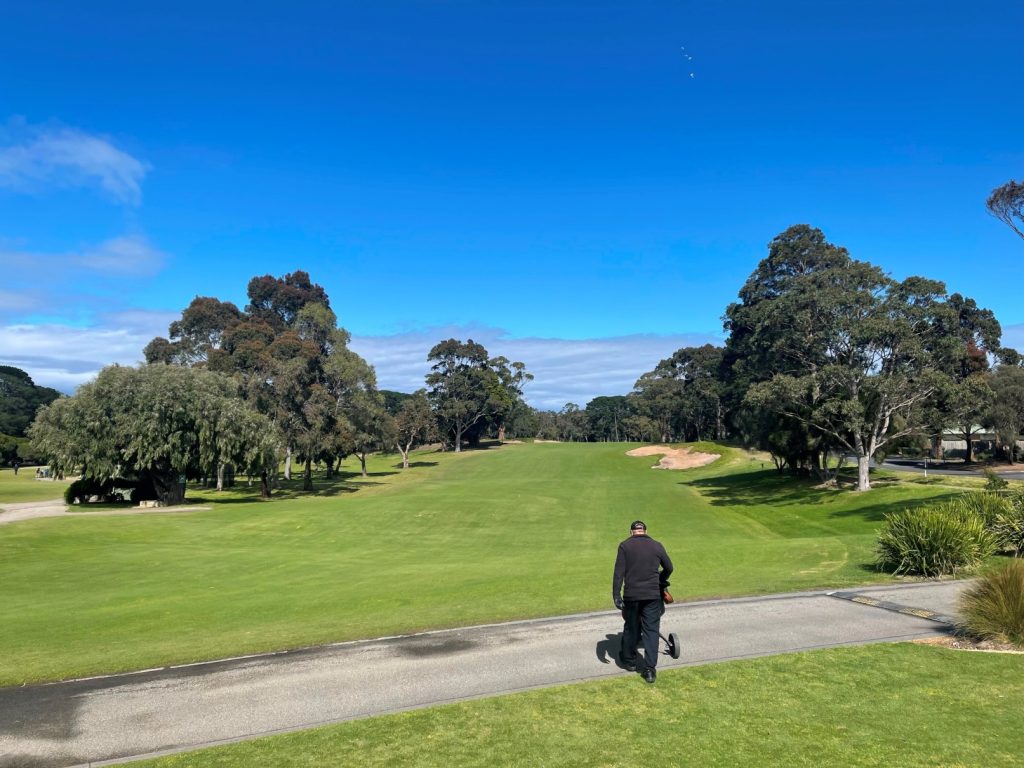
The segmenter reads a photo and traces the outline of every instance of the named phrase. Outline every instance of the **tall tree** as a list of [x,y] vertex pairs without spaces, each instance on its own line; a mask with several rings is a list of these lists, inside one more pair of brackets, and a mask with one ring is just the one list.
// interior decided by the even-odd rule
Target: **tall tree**
[[[949,301],[942,283],[913,276],[898,283],[873,265],[851,259],[843,249],[827,248],[828,259],[811,270],[785,270],[777,280],[760,280],[760,273],[773,265],[762,262],[744,288],[748,296],[758,294],[758,301],[730,306],[729,319],[734,322],[754,360],[767,365],[767,370],[754,371],[760,380],[746,392],[746,404],[786,416],[858,458],[858,490],[869,489],[869,459],[894,440],[922,430],[925,411],[919,406],[949,378],[948,363],[960,354],[962,338],[949,330],[959,326],[958,310]],[[824,240],[819,231],[802,228],[795,234],[813,244]]]
[[395,421],[395,436],[396,446],[402,456],[403,468],[409,468],[409,454],[412,449],[429,441],[435,437],[436,433],[437,423],[424,389],[419,391],[403,399],[394,417]]
[[466,341],[449,339],[436,344],[428,353],[428,362],[432,362],[431,371],[426,378],[428,397],[437,416],[443,434],[450,438],[456,452],[460,452],[467,433],[476,426],[503,413],[508,406],[507,393],[499,374],[493,369],[486,348],[470,339]]
[[494,417],[497,424],[499,442],[505,441],[507,426],[517,407],[522,403],[523,389],[526,384],[534,378],[533,374],[527,372],[522,362],[512,362],[501,355],[490,360],[488,364],[497,375],[497,386],[491,396],[496,404]]
[[990,213],[1008,226],[1019,236],[1024,238],[1024,182],[1019,183],[1012,180],[993,190],[986,202],[986,206]]

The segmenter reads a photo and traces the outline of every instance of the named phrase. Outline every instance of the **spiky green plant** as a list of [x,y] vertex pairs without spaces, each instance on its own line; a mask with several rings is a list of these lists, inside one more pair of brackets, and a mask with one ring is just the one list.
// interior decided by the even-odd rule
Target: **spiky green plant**
[[960,611],[962,618],[962,629],[968,634],[978,638],[1024,645],[1024,560],[1014,559],[1005,566],[994,570],[980,577],[963,595],[960,602]]
[[995,536],[987,530],[980,515],[954,502],[900,512],[887,514],[878,541],[876,562],[881,569],[901,574],[935,577],[945,575],[956,575],[959,571],[973,569],[994,552],[997,545]]

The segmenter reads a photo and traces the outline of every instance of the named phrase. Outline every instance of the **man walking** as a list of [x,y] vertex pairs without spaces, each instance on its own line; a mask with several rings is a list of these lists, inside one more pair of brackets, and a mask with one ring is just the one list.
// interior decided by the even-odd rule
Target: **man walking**
[[646,683],[655,683],[659,644],[660,620],[664,609],[663,596],[673,569],[672,563],[663,545],[648,536],[645,522],[638,520],[630,525],[630,537],[619,544],[613,575],[612,592],[615,606],[622,611],[625,623],[619,659],[622,666],[631,671],[636,669],[638,640],[642,637],[645,660],[643,676]]

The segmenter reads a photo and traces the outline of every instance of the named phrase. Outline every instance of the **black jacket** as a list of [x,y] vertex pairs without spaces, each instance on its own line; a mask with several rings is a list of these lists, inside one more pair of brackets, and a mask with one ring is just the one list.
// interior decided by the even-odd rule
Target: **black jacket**
[[619,544],[615,565],[612,588],[613,600],[619,596],[623,586],[622,598],[626,600],[641,600],[660,599],[664,588],[673,570],[673,565],[665,549],[661,543],[645,535],[631,536]]

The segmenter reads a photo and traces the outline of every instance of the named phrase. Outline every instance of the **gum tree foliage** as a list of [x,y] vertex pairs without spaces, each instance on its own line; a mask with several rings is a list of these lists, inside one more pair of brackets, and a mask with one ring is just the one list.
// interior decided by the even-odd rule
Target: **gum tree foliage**
[[360,395],[365,390],[376,390],[372,368],[347,347],[350,336],[338,323],[324,288],[312,282],[307,272],[297,271],[278,278],[267,275],[251,278],[247,287],[249,302],[241,312],[232,304],[208,297],[196,297],[169,329],[169,338],[155,338],[145,349],[147,362],[163,362],[227,372],[239,379],[244,399],[270,418],[286,449],[285,477],[290,478],[292,457],[304,463],[303,488],[312,490],[312,462],[326,460],[330,473],[335,463],[358,448],[358,403],[373,404],[374,398]]
[[656,423],[663,442],[679,440],[699,440],[705,437],[721,438],[723,434],[723,388],[720,377],[723,349],[708,344],[700,347],[687,347],[679,349],[669,358],[661,361],[653,371],[644,374],[636,383],[630,400],[634,411]]
[[102,370],[94,382],[83,385],[73,397],[62,398],[41,410],[28,432],[35,448],[58,473],[80,472],[84,478],[105,481],[115,479],[137,480],[150,487],[155,497],[170,505],[184,502],[184,479],[212,474],[221,464],[229,462],[244,471],[262,475],[264,495],[270,494],[266,471],[276,462],[276,447],[267,418],[246,407],[238,396],[238,383],[223,374],[156,363],[138,368],[111,366]]
[[519,362],[510,363],[504,358],[489,359],[486,348],[470,339],[466,341],[449,339],[436,344],[428,354],[428,362],[432,363],[431,370],[426,379],[428,390],[427,396],[437,417],[441,435],[453,445],[456,452],[460,452],[464,441],[477,435],[489,423],[497,424],[500,430],[521,395],[521,387],[531,376],[525,372],[525,366]]
[[1004,223],[1020,237],[1024,239],[1024,182],[1019,183],[1012,180],[993,190],[986,202],[986,207],[990,213]]
[[818,459],[830,449],[853,454],[858,462],[858,490],[869,489],[869,460],[890,442],[925,429],[927,418],[923,404],[952,379],[951,370],[964,353],[960,313],[941,282],[914,277],[897,282],[869,263],[852,260],[846,250],[829,244],[820,231],[800,224],[779,235],[771,244],[768,257],[762,261],[740,291],[740,303],[729,306],[726,315],[731,361],[736,377],[750,382],[743,399],[744,406],[782,417],[786,429],[801,427],[806,430],[806,450]]
[[635,412],[627,396],[600,396],[593,399],[587,404],[585,409],[590,429],[591,439],[601,441],[617,441],[625,439],[626,433],[622,422]]

